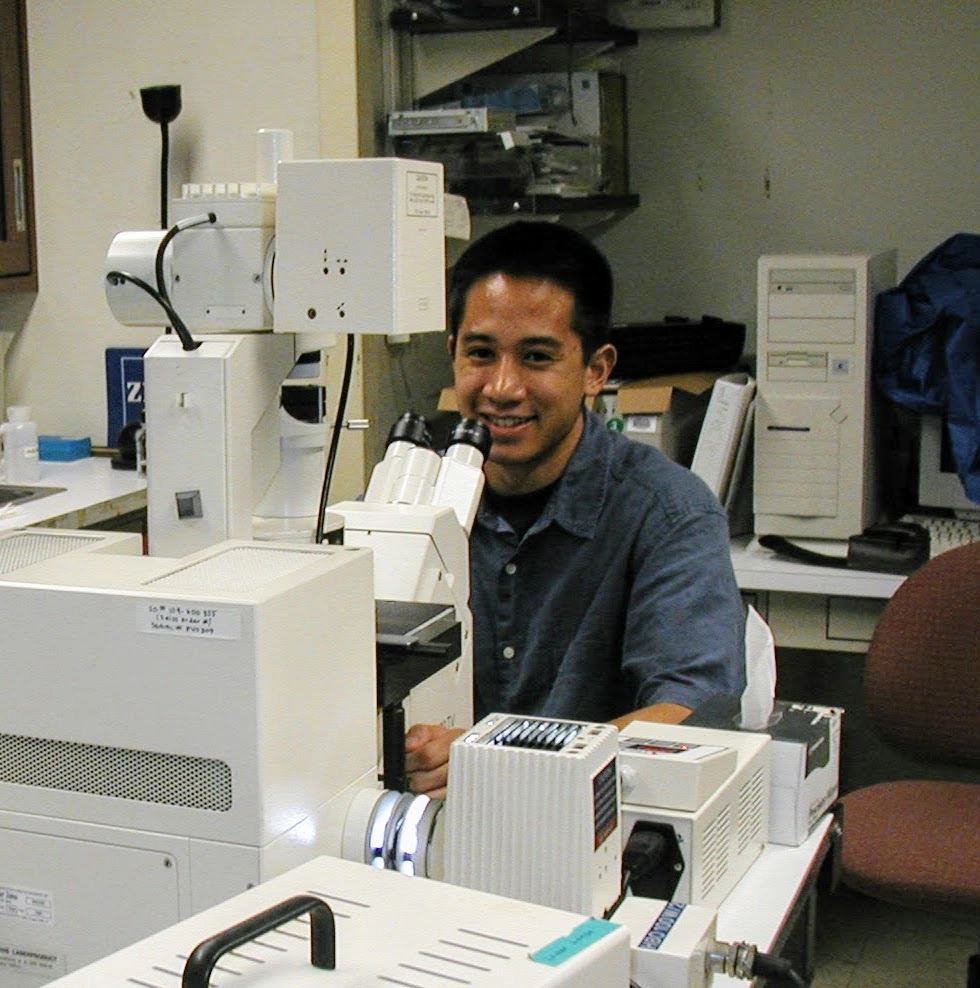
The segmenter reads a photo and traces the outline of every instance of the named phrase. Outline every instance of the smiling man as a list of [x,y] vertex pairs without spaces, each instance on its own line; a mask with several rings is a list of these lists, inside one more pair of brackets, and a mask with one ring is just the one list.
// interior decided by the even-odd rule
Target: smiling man
[[[698,478],[656,450],[607,431],[587,406],[608,381],[617,357],[609,339],[613,286],[609,264],[583,235],[554,223],[521,221],[496,230],[470,246],[453,268],[449,289],[449,346],[460,413],[485,423],[493,442],[484,470],[487,484],[470,540],[476,718],[493,711],[623,724],[635,719],[677,722],[712,695],[740,693],[744,683],[744,612],[729,556],[727,517],[715,497]],[[442,796],[446,787],[450,744],[460,732],[433,725],[415,725],[406,737],[406,764],[414,791]]]

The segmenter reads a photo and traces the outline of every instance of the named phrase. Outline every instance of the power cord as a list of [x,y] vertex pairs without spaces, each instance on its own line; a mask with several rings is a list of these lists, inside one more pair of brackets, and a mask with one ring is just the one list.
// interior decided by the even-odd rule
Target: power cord
[[706,969],[709,974],[717,973],[747,980],[757,977],[765,977],[768,982],[786,985],[792,988],[807,988],[807,982],[795,969],[790,962],[777,956],[759,951],[754,945],[743,942],[731,943],[718,942],[706,955]]
[[174,238],[182,231],[195,226],[215,223],[217,219],[215,212],[187,218],[178,222],[169,228],[158,244],[155,256],[155,276],[157,290],[161,296],[169,302],[169,295],[166,288],[164,273],[164,257],[166,249]]
[[347,350],[344,371],[333,430],[325,468],[318,507],[315,530],[313,534],[315,544],[322,544],[325,536],[324,527],[330,487],[334,470],[352,377],[355,347],[355,336],[349,333],[346,338]]
[[118,285],[123,282],[130,282],[145,292],[161,306],[178,336],[185,351],[191,351],[200,347],[201,343],[193,340],[186,326],[168,299],[159,293],[156,288],[137,276],[127,272],[114,270],[107,273],[106,278],[114,286]]
[[200,342],[194,341],[186,325],[173,306],[166,288],[163,265],[166,248],[177,234],[191,227],[216,223],[216,213],[210,212],[182,220],[170,227],[159,242],[155,255],[155,287],[136,275],[124,271],[114,270],[107,273],[107,280],[114,286],[124,282],[132,283],[153,298],[165,313],[171,325],[178,336],[185,351],[192,351],[200,347]]

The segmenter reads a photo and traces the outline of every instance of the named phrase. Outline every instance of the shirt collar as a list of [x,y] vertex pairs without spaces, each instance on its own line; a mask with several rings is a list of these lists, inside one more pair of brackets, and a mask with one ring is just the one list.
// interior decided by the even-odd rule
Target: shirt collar
[[[584,538],[590,538],[594,535],[601,506],[605,498],[609,475],[610,448],[605,435],[605,426],[595,414],[583,409],[584,423],[583,433],[545,509],[529,531],[528,536],[541,530],[553,522],[571,534]],[[487,507],[485,499],[481,499],[478,515],[478,522],[496,531],[509,531],[509,526],[494,512]]]

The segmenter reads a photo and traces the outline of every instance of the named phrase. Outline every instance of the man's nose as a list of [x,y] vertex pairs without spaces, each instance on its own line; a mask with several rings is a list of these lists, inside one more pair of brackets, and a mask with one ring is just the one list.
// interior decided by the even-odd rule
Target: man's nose
[[489,375],[484,388],[485,395],[495,401],[514,401],[521,400],[524,396],[525,390],[519,361],[509,356],[502,356],[494,365]]

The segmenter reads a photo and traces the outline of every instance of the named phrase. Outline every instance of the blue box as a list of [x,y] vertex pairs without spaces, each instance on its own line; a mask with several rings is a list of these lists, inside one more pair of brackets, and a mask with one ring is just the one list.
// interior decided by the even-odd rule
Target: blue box
[[87,458],[91,455],[91,440],[87,437],[78,438],[47,435],[41,435],[38,440],[39,456],[40,461],[69,462]]
[[117,447],[119,435],[125,424],[140,423],[144,405],[144,374],[143,357],[147,348],[107,348],[105,354],[107,398],[107,446]]

